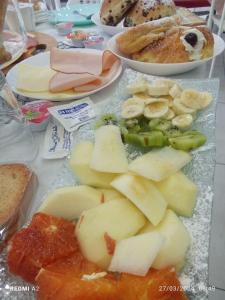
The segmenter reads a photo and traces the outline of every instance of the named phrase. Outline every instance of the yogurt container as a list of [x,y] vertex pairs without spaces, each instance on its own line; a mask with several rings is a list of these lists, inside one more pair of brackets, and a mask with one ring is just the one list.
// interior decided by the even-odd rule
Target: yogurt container
[[21,107],[22,113],[23,113],[28,125],[29,125],[32,131],[41,131],[45,130],[48,124],[50,117],[50,113],[48,112],[48,108],[54,105],[53,104],[53,103],[49,101],[45,100],[39,100],[37,101],[33,101],[26,104]]
[[75,30],[77,31],[72,32],[67,35],[67,39],[70,40],[70,41],[74,47],[83,48],[84,46],[84,41],[86,41],[88,37],[88,35],[85,31],[79,30]]

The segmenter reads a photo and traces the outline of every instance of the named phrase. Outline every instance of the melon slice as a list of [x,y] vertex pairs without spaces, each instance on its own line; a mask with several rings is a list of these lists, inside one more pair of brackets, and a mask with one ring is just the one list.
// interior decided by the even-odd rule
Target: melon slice
[[84,185],[79,186],[65,187],[56,190],[49,194],[40,207],[38,211],[57,217],[61,217],[68,220],[73,220],[79,218],[79,217],[83,211],[97,206],[102,203],[102,199],[103,195],[101,191],[95,189]]
[[193,211],[196,204],[198,188],[190,179],[181,172],[177,172],[164,180],[157,183],[156,182],[156,186],[164,197],[168,204],[168,207],[175,211],[179,215],[190,217],[193,215]]
[[119,127],[112,125],[108,125],[100,127],[96,130],[95,135],[95,143],[92,158],[90,164],[91,169],[101,172],[114,173],[123,173],[127,171],[128,165],[125,149],[122,141]]
[[151,181],[141,177],[130,174],[124,174],[117,177],[112,181],[111,185],[126,197],[142,211],[142,212],[152,224],[157,225],[162,219],[166,211],[167,203],[164,199],[162,195]]
[[143,214],[128,200],[124,198],[124,201],[111,201],[100,205],[96,207],[83,212],[76,227],[76,234],[82,253],[86,259],[105,269],[107,268],[110,263],[114,250],[117,241],[133,236],[146,224],[146,220]]
[[132,161],[128,169],[133,172],[137,174],[152,180],[156,181],[160,181],[164,179],[177,172],[189,162],[191,161],[191,155],[184,151],[174,149],[170,147],[165,147],[159,150],[155,150],[141,156]]
[[116,246],[115,251],[111,263],[109,267],[109,271],[127,273],[141,276],[145,276],[148,272],[148,271],[156,257],[162,247],[164,240],[163,236],[160,233],[154,232],[138,235],[118,242]]
[[94,146],[91,142],[87,141],[83,141],[75,147],[71,154],[71,157],[69,161],[69,164],[76,177],[77,177],[80,183],[80,184],[84,184],[89,185],[95,187],[106,188],[110,188],[110,183],[116,175],[114,174],[99,172],[91,169],[89,165],[92,157]]
[[152,265],[153,268],[158,269],[162,269],[171,266],[177,266],[183,264],[188,249],[190,245],[190,236],[186,228],[182,222],[172,210],[167,210],[166,214],[164,218],[160,224],[156,227],[149,223],[139,232],[141,233],[154,232],[156,231],[163,235],[165,239],[165,243],[164,243],[155,260]]

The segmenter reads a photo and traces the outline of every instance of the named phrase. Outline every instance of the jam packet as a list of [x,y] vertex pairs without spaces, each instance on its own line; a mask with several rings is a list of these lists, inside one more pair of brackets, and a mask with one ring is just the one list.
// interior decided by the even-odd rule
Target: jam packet
[[72,133],[68,132],[59,122],[53,119],[48,125],[45,135],[43,149],[42,153],[42,157],[45,159],[59,159],[65,157],[69,154],[71,148],[72,138]]
[[82,125],[88,122],[95,117],[94,104],[90,98],[88,97],[85,98],[81,100],[77,100],[71,103],[63,105],[60,105],[48,108],[49,111],[52,116],[58,120],[61,124],[68,132],[72,132],[76,130]]

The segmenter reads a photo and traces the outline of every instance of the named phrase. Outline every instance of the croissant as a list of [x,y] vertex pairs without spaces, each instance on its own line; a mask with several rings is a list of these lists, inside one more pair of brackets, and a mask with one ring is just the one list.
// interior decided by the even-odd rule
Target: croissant
[[198,60],[208,58],[213,55],[213,50],[214,42],[213,37],[209,30],[205,27],[195,27],[189,28],[181,27],[177,27],[170,30],[161,38],[151,43],[146,47],[140,51],[132,54],[132,59],[144,62],[159,63],[180,63]]

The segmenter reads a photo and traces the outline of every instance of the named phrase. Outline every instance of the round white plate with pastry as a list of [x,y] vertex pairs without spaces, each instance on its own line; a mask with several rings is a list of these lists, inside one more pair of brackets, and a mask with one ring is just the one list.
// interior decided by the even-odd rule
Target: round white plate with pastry
[[4,48],[0,48],[0,70],[1,70],[7,67],[18,59],[23,53],[26,47],[23,39],[19,34],[8,31],[4,31],[3,34],[4,43],[3,41]]
[[209,31],[207,27],[201,26],[190,27],[177,25],[169,18],[164,20],[142,24],[132,28],[122,33],[117,34],[108,41],[108,48],[129,66],[134,69],[141,72],[154,75],[159,75],[163,76],[179,74],[189,71],[205,63],[218,55],[224,51],[225,45],[223,39]]
[[53,101],[60,101],[73,100],[88,96],[97,92],[113,83],[118,78],[122,71],[121,61],[111,51],[103,51],[92,49],[83,49],[63,50],[54,48],[49,52],[42,53],[31,57],[15,65],[8,73],[6,78],[12,89],[17,94],[33,99],[45,99]]

